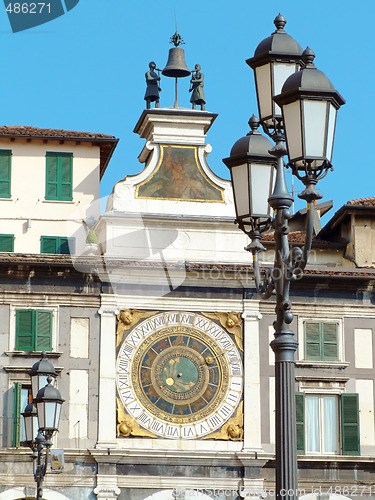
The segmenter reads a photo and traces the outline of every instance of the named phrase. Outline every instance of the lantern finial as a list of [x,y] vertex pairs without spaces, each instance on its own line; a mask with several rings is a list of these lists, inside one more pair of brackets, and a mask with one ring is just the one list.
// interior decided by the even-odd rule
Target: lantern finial
[[260,124],[259,118],[254,114],[253,114],[249,120],[248,123],[251,129],[251,131],[246,135],[250,135],[256,133],[260,133],[256,131],[259,128]]
[[280,13],[279,13],[274,20],[274,24],[275,24],[277,30],[283,30],[287,22],[284,16]]
[[308,47],[303,51],[302,55],[302,59],[306,67],[314,67],[314,63],[313,62],[315,58],[315,54],[313,50],[309,47]]

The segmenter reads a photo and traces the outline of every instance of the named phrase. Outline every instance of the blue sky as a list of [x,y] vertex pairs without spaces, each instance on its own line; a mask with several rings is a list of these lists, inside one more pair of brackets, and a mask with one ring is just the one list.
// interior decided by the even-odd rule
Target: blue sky
[[[150,60],[154,60],[161,69],[166,65],[170,36],[175,32],[175,14],[179,33],[183,36],[187,65],[191,68],[199,62],[205,75],[206,110],[220,114],[208,134],[207,142],[214,147],[207,161],[217,175],[228,178],[228,170],[220,160],[228,155],[234,142],[248,131],[248,119],[257,110],[253,74],[244,60],[252,56],[257,45],[274,30],[273,20],[280,11],[287,19],[286,31],[298,41],[304,49],[308,44],[316,53],[315,66],[324,71],[348,103],[339,110],[333,160],[335,170],[317,185],[326,200],[333,199],[335,211],[348,200],[375,195],[375,164],[371,144],[375,137],[375,101],[373,97],[375,70],[373,27],[375,16],[375,1],[361,0],[357,2],[317,0],[313,2],[266,0],[262,2],[205,0],[198,3],[174,1],[81,0],[76,7],[63,16],[39,27],[13,34],[4,9],[0,9],[0,34],[2,38],[0,95],[1,123],[5,125],[24,125],[106,133],[120,138],[120,142],[102,181],[101,192],[103,197],[110,193],[115,182],[130,174],[138,173],[143,167],[136,159],[145,142],[132,132],[145,104],[143,98],[145,89],[144,76]],[[173,79],[162,78],[161,107],[171,107],[174,101]],[[180,80],[179,103],[181,107],[190,107],[188,90],[189,78]],[[296,179],[294,188],[301,191],[301,184]]]

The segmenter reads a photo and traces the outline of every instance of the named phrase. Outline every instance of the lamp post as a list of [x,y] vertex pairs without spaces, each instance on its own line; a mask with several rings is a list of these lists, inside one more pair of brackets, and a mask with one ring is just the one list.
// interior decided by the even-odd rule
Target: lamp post
[[52,364],[47,361],[45,352],[43,352],[41,360],[34,364],[30,371],[30,376],[32,383],[32,390],[33,402],[29,403],[22,414],[24,418],[25,425],[26,443],[33,451],[31,457],[33,461],[34,480],[37,482],[37,500],[42,500],[43,492],[43,481],[48,468],[49,451],[52,444],[52,438],[54,434],[58,429],[62,403],[64,402],[59,391],[52,385],[56,378],[57,374]]
[[[254,70],[260,119],[264,132],[275,142],[275,146],[257,132],[258,122],[255,116],[249,121],[252,132],[234,144],[229,158],[223,160],[230,170],[235,202],[236,222],[242,231],[250,237],[251,243],[245,248],[253,254],[254,278],[257,291],[262,299],[267,299],[274,295],[276,300],[274,328],[275,332],[271,346],[275,354],[276,495],[278,500],[294,500],[297,493],[297,453],[294,356],[298,343],[289,326],[293,319],[290,300],[290,284],[301,276],[306,265],[312,242],[314,201],[322,198],[316,188],[317,181],[324,177],[332,167],[331,162],[337,110],[345,102],[325,75],[313,65],[314,53],[308,48],[303,52],[298,43],[284,31],[285,19],[280,13],[275,20],[276,31],[258,45],[253,58],[246,61]],[[298,196],[307,202],[307,216],[304,247],[290,250],[288,239],[288,222],[291,217],[290,207],[293,202],[286,185],[283,157],[287,154],[293,174],[302,181],[306,188]],[[262,273],[260,268],[259,253],[266,250],[260,241],[263,233],[273,228],[275,247],[274,267]],[[272,180],[276,168],[276,181]]]

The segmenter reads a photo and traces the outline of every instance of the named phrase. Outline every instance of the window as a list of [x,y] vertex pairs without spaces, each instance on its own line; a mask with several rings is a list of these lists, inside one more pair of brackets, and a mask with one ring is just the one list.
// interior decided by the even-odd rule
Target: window
[[11,198],[11,158],[12,152],[9,150],[0,150],[0,198]]
[[62,254],[74,254],[75,250],[75,238],[64,237],[54,236],[41,236],[41,253]]
[[52,351],[52,311],[42,310],[27,309],[25,310],[16,310],[16,350],[23,351]]
[[305,360],[326,361],[338,361],[339,357],[338,346],[338,323],[318,322],[309,322],[304,322],[305,342]]
[[14,235],[10,234],[0,234],[0,252],[13,252],[14,250]]
[[314,394],[296,393],[297,437],[297,449],[299,454],[309,453],[314,454],[331,454],[356,455],[360,455],[359,430],[359,411],[358,394],[342,394],[341,396],[328,394]]
[[73,157],[72,153],[61,153],[47,152],[46,157],[46,200],[51,200],[72,201],[72,161]]
[[23,418],[21,414],[32,400],[31,388],[24,386],[21,383],[15,382],[13,388],[14,397],[13,402],[13,432],[12,445],[15,447],[19,447],[26,439],[25,432],[25,428]]

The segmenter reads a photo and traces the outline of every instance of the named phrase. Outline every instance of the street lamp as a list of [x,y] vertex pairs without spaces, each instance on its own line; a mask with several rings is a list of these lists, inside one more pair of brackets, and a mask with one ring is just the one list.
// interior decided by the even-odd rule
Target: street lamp
[[[257,130],[260,124],[258,118],[254,115],[250,118],[249,123],[251,130],[247,135],[236,141],[231,150],[230,158],[224,160],[230,171],[233,188],[236,213],[236,220],[242,229],[246,226],[250,226],[253,230],[256,225],[263,225],[271,222],[271,208],[266,200],[272,194],[274,185],[276,165],[276,159],[268,152],[272,147],[272,143]],[[264,196],[266,192],[268,196]]]
[[279,94],[284,83],[287,78],[298,70],[301,63],[302,49],[300,45],[289,35],[285,32],[284,27],[287,20],[280,14],[274,20],[276,31],[261,42],[256,49],[253,57],[246,60],[246,62],[254,71],[259,114],[262,126],[269,130],[277,130],[282,118],[280,109],[273,99],[275,95]]
[[[297,492],[297,459],[294,354],[299,344],[289,326],[293,319],[289,295],[291,282],[299,278],[306,266],[312,242],[314,213],[314,201],[322,198],[316,188],[317,181],[324,177],[332,167],[331,162],[337,110],[346,102],[325,75],[313,65],[314,54],[308,47],[303,53],[299,45],[284,31],[285,19],[280,13],[275,19],[276,31],[258,45],[253,58],[246,61],[254,69],[260,122],[264,131],[277,144],[271,149],[268,140],[247,141],[249,149],[237,147],[246,142],[245,137],[236,142],[231,151],[230,157],[223,160],[230,169],[234,194],[237,224],[251,238],[251,243],[245,248],[253,254],[254,278],[257,291],[263,300],[275,295],[276,305],[275,337],[271,344],[275,357],[276,494],[277,500],[294,500]],[[283,157],[288,153],[292,173],[306,185],[299,197],[307,202],[307,215],[304,247],[290,250],[288,240],[290,209],[294,199],[289,195],[286,183]],[[273,269],[261,272],[258,254],[265,250],[260,241],[263,233],[272,227],[274,231],[275,256]],[[272,171],[271,165],[276,165],[276,181],[264,171]],[[257,157],[257,172],[253,174],[251,167],[255,152]],[[255,198],[258,206],[269,207],[258,213],[254,203]],[[274,159],[275,164],[270,161],[270,154]],[[259,191],[262,186],[263,201]]]
[[[30,376],[32,383],[32,387],[33,401],[26,406],[25,410],[22,414],[24,418],[25,425],[26,443],[33,451],[31,457],[33,460],[34,478],[37,484],[37,500],[42,500],[43,490],[43,482],[48,466],[49,451],[52,444],[52,438],[54,434],[58,429],[59,422],[63,400],[60,393],[51,383],[56,379],[57,374],[52,364],[47,361],[45,352],[43,352],[41,360],[34,364],[30,372]],[[47,385],[39,387],[44,382],[47,381]]]
[[41,354],[41,359],[34,364],[31,369],[29,373],[31,380],[32,392],[32,396],[34,400],[37,394],[40,389],[44,387],[47,383],[47,379],[50,375],[55,380],[57,376],[55,369],[51,363],[47,359],[45,350]]

